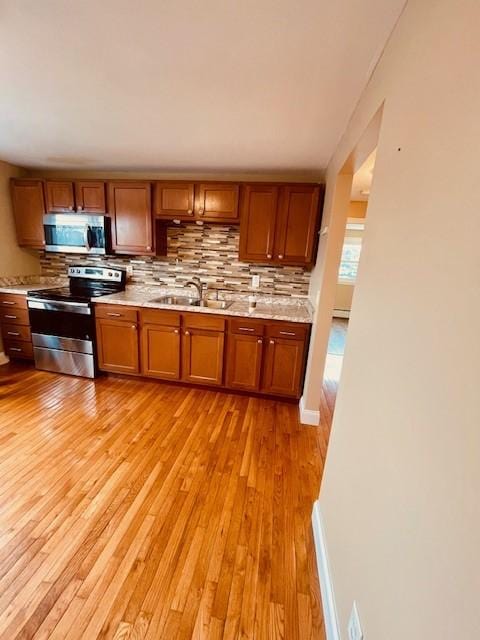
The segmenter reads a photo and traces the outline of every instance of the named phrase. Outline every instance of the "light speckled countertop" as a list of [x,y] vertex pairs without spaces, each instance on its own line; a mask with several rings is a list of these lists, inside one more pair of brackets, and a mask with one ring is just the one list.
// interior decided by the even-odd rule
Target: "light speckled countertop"
[[105,303],[139,307],[164,309],[221,315],[285,321],[304,323],[311,323],[313,318],[313,309],[308,299],[283,296],[257,295],[257,306],[253,311],[249,311],[248,296],[237,294],[225,295],[225,299],[233,300],[232,305],[225,309],[217,309],[195,306],[181,306],[152,302],[153,299],[166,295],[190,295],[190,290],[169,288],[158,286],[149,287],[130,285],[124,292],[100,297],[92,300],[96,303]]
[[12,282],[16,278],[6,279],[4,283],[0,284],[0,293],[6,293],[26,295],[28,291],[47,289],[57,287],[68,285],[68,280],[60,278],[54,278],[50,277],[42,278],[40,277],[30,282],[24,282],[25,278],[19,277],[17,282]]

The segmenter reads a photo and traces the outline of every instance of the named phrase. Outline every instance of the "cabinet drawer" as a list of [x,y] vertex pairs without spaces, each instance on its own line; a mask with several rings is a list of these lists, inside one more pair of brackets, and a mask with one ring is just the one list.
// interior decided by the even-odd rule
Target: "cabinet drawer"
[[137,309],[120,305],[109,305],[97,304],[95,310],[95,317],[116,320],[123,320],[131,322],[137,322]]
[[11,358],[33,359],[33,348],[31,342],[26,342],[14,341],[6,340],[4,344],[4,350],[7,355]]
[[29,326],[21,325],[3,324],[2,329],[2,334],[5,341],[22,341],[31,342],[31,332]]
[[0,310],[0,319],[2,323],[20,325],[29,325],[29,319],[28,310],[16,308],[14,307],[10,309],[5,308],[1,307]]
[[176,327],[180,326],[180,322],[181,318],[180,313],[162,310],[152,309],[142,309],[140,313],[142,324],[156,324],[164,326],[172,326]]
[[217,316],[199,313],[194,313],[190,314],[188,313],[183,315],[184,327],[187,328],[213,330],[225,332],[225,319]]
[[265,327],[264,323],[247,319],[236,318],[230,320],[230,331],[233,333],[243,335],[250,335],[263,336]]
[[25,296],[18,294],[0,294],[0,309],[27,309],[27,301]]
[[267,324],[267,337],[288,338],[302,340],[304,340],[308,334],[309,326],[307,325],[281,323]]

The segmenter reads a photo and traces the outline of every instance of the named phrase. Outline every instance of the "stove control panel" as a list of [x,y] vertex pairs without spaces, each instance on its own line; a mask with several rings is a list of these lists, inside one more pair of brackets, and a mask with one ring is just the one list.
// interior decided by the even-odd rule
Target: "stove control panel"
[[88,265],[73,265],[68,268],[68,275],[70,278],[91,279],[98,281],[114,282],[119,283],[124,283],[126,280],[126,270],[110,267],[100,267]]

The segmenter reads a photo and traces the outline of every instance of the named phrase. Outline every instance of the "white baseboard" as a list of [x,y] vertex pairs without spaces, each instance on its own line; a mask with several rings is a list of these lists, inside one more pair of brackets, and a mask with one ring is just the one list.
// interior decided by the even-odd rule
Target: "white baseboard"
[[304,397],[302,396],[299,403],[300,422],[303,424],[308,425],[318,426],[320,423],[320,411],[316,410],[306,409],[304,403]]
[[314,504],[312,514],[312,523],[320,584],[326,635],[327,640],[340,640],[339,628],[332,579],[329,562],[322,514],[318,499]]
[[3,351],[1,352],[0,353],[0,366],[8,363],[9,362],[9,358],[7,357]]
[[350,316],[350,311],[348,310],[344,310],[334,309],[333,313],[333,317],[343,318],[347,318],[347,320]]

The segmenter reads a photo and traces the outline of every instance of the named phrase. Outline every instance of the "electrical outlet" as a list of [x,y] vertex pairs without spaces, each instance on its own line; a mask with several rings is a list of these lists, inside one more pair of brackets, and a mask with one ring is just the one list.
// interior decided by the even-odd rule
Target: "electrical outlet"
[[252,278],[252,288],[259,288],[260,284],[260,276],[258,275],[253,275]]
[[355,601],[354,601],[348,625],[348,640],[364,640],[363,632],[361,628],[357,606]]

